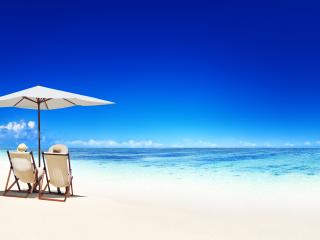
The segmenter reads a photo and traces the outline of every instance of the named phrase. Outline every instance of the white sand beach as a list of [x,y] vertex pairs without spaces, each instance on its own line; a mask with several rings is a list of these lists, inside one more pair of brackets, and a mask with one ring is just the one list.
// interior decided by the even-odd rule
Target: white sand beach
[[[94,169],[83,169],[74,164],[74,183],[75,193],[79,196],[68,199],[66,203],[43,201],[38,200],[34,195],[27,199],[0,197],[0,215],[1,239],[146,239],[165,239],[200,240],[205,239],[232,240],[297,239],[320,239],[320,210],[319,206],[320,200],[319,182],[315,183],[305,181],[301,183],[291,182],[274,184],[237,182],[219,183],[209,185],[201,182],[175,181],[148,178],[142,179],[130,179],[112,178],[106,179],[94,173]],[[0,161],[0,186],[3,191],[9,164],[4,161]]]

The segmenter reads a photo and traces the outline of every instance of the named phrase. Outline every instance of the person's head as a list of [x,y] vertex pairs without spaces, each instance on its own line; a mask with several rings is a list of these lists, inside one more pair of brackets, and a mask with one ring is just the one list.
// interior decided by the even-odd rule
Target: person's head
[[54,145],[52,149],[53,153],[61,153],[62,151],[62,149],[60,145]]
[[17,150],[19,152],[26,152],[28,148],[26,145],[27,144],[22,143],[18,145]]
[[67,146],[60,144],[56,144],[54,145],[49,148],[49,152],[54,153],[66,154],[68,153],[68,149]]

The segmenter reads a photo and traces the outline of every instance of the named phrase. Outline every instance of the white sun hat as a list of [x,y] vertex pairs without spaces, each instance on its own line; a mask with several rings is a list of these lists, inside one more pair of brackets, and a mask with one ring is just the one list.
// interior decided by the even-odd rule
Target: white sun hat
[[26,144],[22,143],[18,145],[17,150],[19,152],[26,152],[28,148]]

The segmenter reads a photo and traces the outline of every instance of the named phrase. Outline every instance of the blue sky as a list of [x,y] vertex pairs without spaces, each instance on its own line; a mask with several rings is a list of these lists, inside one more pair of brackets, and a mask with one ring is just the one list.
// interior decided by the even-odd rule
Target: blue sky
[[[320,114],[319,108],[320,70],[320,5],[312,2],[276,1],[261,2],[231,1],[127,1],[64,1],[46,2],[27,1],[15,3],[3,3],[0,12],[0,96],[39,84],[44,86],[96,97],[117,102],[112,106],[85,108],[73,108],[42,113],[43,141],[47,145],[57,141],[64,141],[70,145],[93,146],[139,147],[144,146],[230,147],[241,146],[320,146]],[[36,111],[4,108],[0,111],[0,141],[3,146],[25,141],[32,146],[34,130],[27,125],[36,120]]]

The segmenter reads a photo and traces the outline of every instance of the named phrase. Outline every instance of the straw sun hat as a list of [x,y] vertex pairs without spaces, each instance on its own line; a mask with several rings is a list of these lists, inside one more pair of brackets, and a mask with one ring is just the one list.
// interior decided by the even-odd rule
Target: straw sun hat
[[18,145],[17,150],[19,152],[26,152],[28,148],[26,145],[27,144],[22,143]]
[[53,153],[61,153],[62,151],[62,149],[60,145],[54,145],[52,149]]

